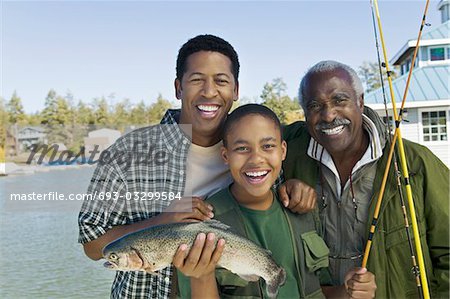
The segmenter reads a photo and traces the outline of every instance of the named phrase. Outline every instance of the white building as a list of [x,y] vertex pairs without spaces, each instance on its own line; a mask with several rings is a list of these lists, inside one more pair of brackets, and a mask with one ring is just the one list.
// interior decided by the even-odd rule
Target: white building
[[101,152],[107,148],[115,142],[121,135],[120,131],[111,129],[104,128],[98,130],[92,131],[88,133],[88,137],[84,138],[85,151],[90,152],[95,150]]
[[[426,146],[442,160],[446,165],[450,165],[450,143],[448,133],[450,126],[450,30],[449,12],[450,0],[443,0],[438,3],[438,8],[441,12],[441,19],[442,23],[423,32],[404,108],[405,112],[403,116],[404,121],[401,125],[402,137]],[[391,64],[400,66],[401,76],[393,81],[394,90],[397,108],[400,107],[417,39],[412,39],[407,42],[391,61]],[[375,110],[381,117],[385,118],[384,102],[381,88],[365,95],[365,104]],[[388,86],[385,86],[387,96],[388,108],[392,109]]]
[[20,150],[24,151],[30,149],[33,145],[38,144],[43,144],[47,143],[47,135],[44,128],[39,127],[27,126],[28,127],[21,128],[17,133],[16,137],[17,141],[20,146]]

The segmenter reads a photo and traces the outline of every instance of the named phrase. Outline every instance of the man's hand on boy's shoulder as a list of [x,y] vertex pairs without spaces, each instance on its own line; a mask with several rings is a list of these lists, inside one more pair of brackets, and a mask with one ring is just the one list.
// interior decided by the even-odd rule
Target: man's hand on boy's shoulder
[[315,189],[303,182],[297,179],[288,179],[284,184],[279,187],[278,192],[280,200],[284,206],[290,210],[295,213],[306,213],[311,211],[315,209],[317,199],[317,195]]
[[213,212],[213,207],[209,204],[205,202],[202,198],[198,197],[184,197],[179,200],[174,200],[169,206],[161,215],[165,218],[163,223],[185,222],[204,221],[211,220],[214,216]]

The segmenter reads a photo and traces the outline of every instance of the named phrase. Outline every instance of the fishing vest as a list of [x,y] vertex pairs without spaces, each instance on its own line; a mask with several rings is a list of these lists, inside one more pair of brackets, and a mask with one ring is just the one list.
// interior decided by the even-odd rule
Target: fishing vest
[[[323,240],[317,233],[319,223],[317,214],[310,213],[304,214],[295,214],[283,208],[289,227],[295,255],[294,260],[296,261],[300,288],[300,298],[325,298],[321,290],[319,277],[323,280],[328,281],[328,257],[329,251]],[[216,271],[216,278],[221,296],[221,298],[262,298],[262,287],[260,281],[254,282],[248,282],[244,280],[237,275],[225,269],[218,268]],[[223,189],[208,202],[214,206],[215,219],[232,226],[232,231],[245,237],[247,236],[242,213],[236,201],[225,194],[229,190]]]
[[[448,182],[449,170],[443,163],[426,148],[404,139],[405,151],[408,161],[408,165],[418,224],[421,238],[425,264],[431,292],[432,298],[449,298],[449,213],[449,186]],[[377,225],[373,239],[371,253],[368,259],[367,269],[375,275],[377,285],[376,298],[417,298],[417,288],[414,276],[411,272],[412,265],[399,195],[397,189],[396,179],[393,167],[391,167]],[[301,180],[311,186],[315,186],[319,175],[317,162],[307,155],[307,148],[310,138],[305,122],[296,122],[284,130],[284,139],[288,141],[287,156],[283,164],[284,175],[287,179],[296,178]],[[369,219],[373,218],[377,198],[387,161],[389,148],[385,146],[383,156],[377,163],[377,173],[373,184],[374,194],[368,209]],[[375,112],[365,107],[364,113],[377,125],[382,126]],[[366,229],[368,237],[371,221],[368,220]],[[405,195],[406,190],[402,187]]]

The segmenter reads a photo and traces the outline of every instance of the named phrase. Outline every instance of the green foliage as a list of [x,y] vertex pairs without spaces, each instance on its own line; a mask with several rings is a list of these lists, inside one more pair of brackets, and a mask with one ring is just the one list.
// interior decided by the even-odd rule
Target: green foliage
[[167,100],[163,98],[161,94],[159,94],[156,102],[151,105],[148,110],[149,123],[151,124],[155,124],[160,122],[166,111],[172,107],[172,104]]
[[6,137],[6,130],[8,125],[9,117],[6,107],[5,101],[4,99],[0,97],[0,149],[5,149]]
[[75,114],[77,121],[79,124],[90,125],[94,125],[95,123],[94,111],[93,110],[90,106],[85,104],[83,101],[79,101],[76,107],[75,108]]
[[8,113],[9,119],[9,123],[12,124],[22,124],[25,122],[26,116],[24,112],[23,107],[21,100],[21,99],[17,94],[15,90],[11,98],[6,107],[6,109]]
[[[358,74],[362,81],[365,86],[365,92],[370,92],[375,90],[381,87],[381,83],[379,67],[378,63],[374,62],[364,61],[362,65],[358,69]],[[393,80],[398,77],[398,69],[398,67],[391,68],[391,79]],[[384,83],[386,89],[387,86],[387,76],[386,69],[382,68]]]
[[25,124],[29,126],[39,126],[41,123],[42,122],[40,113],[39,112],[35,112],[37,113],[26,114]]
[[115,128],[123,132],[126,128],[129,123],[130,119],[130,110],[131,104],[129,100],[130,99],[125,99],[115,104],[114,109],[111,113],[111,121]]
[[292,119],[297,115],[301,118],[301,108],[297,100],[290,98],[286,93],[287,86],[281,78],[276,78],[270,83],[266,83],[260,96],[263,101],[262,104],[270,108],[276,113],[279,118],[281,123],[286,124],[299,119]]
[[105,98],[103,96],[102,98],[98,98],[94,99],[93,103],[94,109],[94,123],[98,125],[106,126],[106,125],[110,124],[110,116],[108,104]]
[[172,103],[160,96],[149,106],[143,101],[133,105],[129,99],[124,99],[114,104],[114,95],[108,96],[108,100],[104,97],[94,99],[89,102],[78,100],[75,104],[74,96],[69,92],[64,96],[57,94],[55,90],[51,89],[45,99],[44,109],[40,112],[25,114],[21,100],[16,91],[8,102],[0,97],[0,151],[6,151],[6,129],[14,124],[14,133],[26,126],[42,126],[46,131],[48,143],[61,143],[74,152],[78,152],[89,132],[93,130],[105,127],[125,132],[132,126],[136,127],[159,123],[166,111],[172,107]]
[[46,98],[45,102],[44,109],[41,114],[41,123],[46,125],[51,126],[63,125],[68,124],[73,117],[72,112],[70,105],[67,100],[63,97],[56,94],[55,90],[50,90]]
[[148,122],[147,111],[145,103],[144,103],[142,99],[138,104],[133,106],[131,109],[130,116],[131,124],[137,124],[135,125],[143,124],[147,124]]

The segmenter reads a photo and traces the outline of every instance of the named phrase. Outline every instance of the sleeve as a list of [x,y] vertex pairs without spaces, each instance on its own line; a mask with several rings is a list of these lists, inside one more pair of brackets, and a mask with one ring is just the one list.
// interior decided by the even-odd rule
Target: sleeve
[[449,298],[449,257],[450,253],[449,238],[449,181],[450,177],[448,167],[426,148],[423,148],[424,152],[420,155],[423,160],[424,175],[423,182],[424,207],[427,229],[427,241],[433,266],[434,275],[437,281],[437,287],[435,288],[437,292],[436,297]]
[[191,297],[191,293],[190,278],[186,276],[181,272],[177,270],[177,276],[178,292],[179,298],[190,299]]
[[86,198],[83,202],[78,218],[79,230],[79,237],[78,242],[83,244],[98,238],[113,226],[117,225],[126,224],[126,218],[121,212],[120,205],[123,205],[124,200],[120,200],[125,193],[126,189],[126,185],[120,175],[120,172],[112,165],[107,164],[101,165],[99,164],[95,170],[88,189]]
[[283,139],[287,142],[288,142],[305,134],[309,134],[307,132],[307,127],[306,122],[302,121],[298,121],[286,126],[282,126]]

